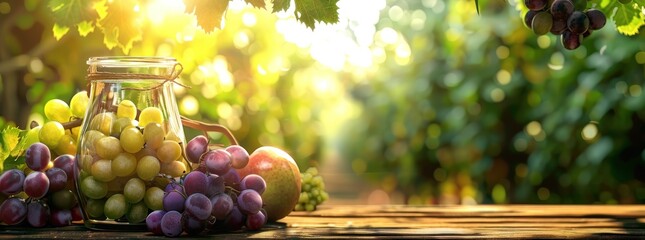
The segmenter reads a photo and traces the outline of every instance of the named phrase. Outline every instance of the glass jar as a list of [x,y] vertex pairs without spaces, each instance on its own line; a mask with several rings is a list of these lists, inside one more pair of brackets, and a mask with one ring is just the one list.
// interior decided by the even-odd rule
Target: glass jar
[[182,150],[185,145],[184,133],[173,90],[174,82],[182,69],[180,64],[173,58],[153,57],[93,57],[88,60],[89,104],[80,132],[76,165],[77,175],[77,193],[83,212],[85,226],[92,229],[117,230],[145,230],[145,219],[149,212],[162,208],[163,191],[169,178],[177,177],[186,172],[188,162],[182,156]]

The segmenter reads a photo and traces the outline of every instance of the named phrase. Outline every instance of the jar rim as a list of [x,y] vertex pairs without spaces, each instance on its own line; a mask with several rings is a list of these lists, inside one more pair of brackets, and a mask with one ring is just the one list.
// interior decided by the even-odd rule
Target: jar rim
[[176,58],[170,57],[148,56],[100,56],[98,57],[91,57],[85,62],[89,65],[100,65],[104,67],[116,67],[139,66],[173,66],[178,63]]

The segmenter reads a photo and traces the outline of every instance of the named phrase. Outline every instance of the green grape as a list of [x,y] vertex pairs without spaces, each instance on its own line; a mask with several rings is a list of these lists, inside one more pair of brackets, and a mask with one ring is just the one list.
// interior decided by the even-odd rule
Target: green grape
[[141,201],[144,197],[146,190],[145,182],[142,180],[138,178],[131,178],[125,185],[123,189],[123,193],[127,202],[130,203],[136,203]]
[[150,123],[146,125],[145,126],[143,132],[144,139],[146,143],[146,147],[150,147],[151,149],[155,149],[159,148],[162,144],[164,140],[164,137],[165,133],[163,129],[160,124],[156,123]]
[[140,112],[139,119],[139,126],[142,127],[146,126],[150,123],[155,123],[162,124],[163,122],[163,114],[161,110],[159,108],[155,107],[148,107],[144,109]]
[[84,118],[88,106],[89,100],[89,99],[86,91],[82,91],[75,94],[70,101],[70,106],[71,114],[76,117],[80,118]]
[[305,210],[308,211],[313,211],[315,210],[315,206],[317,205],[309,203],[307,204],[305,204]]
[[293,209],[296,211],[311,211],[315,210],[317,206],[321,204],[329,198],[328,193],[323,190],[325,185],[322,176],[318,175],[318,171],[315,167],[311,167],[301,174],[301,193],[298,201],[298,205]]
[[89,198],[94,199],[100,199],[106,196],[108,191],[108,188],[107,183],[95,180],[93,176],[90,176],[85,178],[81,181],[80,188],[81,192],[86,196]]
[[59,99],[52,99],[47,102],[44,107],[44,112],[46,117],[50,120],[56,121],[59,122],[65,122],[69,121],[71,116],[71,112],[69,107],[67,103]]
[[83,172],[87,173],[91,172],[91,168],[95,161],[94,157],[93,157],[90,155],[82,155],[79,161],[79,164]]
[[87,214],[92,218],[99,219],[101,219],[105,218],[104,212],[105,200],[103,199],[88,199],[84,209]]
[[104,207],[104,213],[107,218],[112,219],[118,219],[124,216],[126,213],[128,209],[128,205],[125,200],[125,198],[123,194],[114,194],[106,200]]
[[135,203],[137,204],[131,206],[130,209],[127,214],[126,217],[130,223],[138,223],[143,222],[146,218],[148,214],[148,208],[145,203],[142,201],[138,203]]
[[297,204],[295,207],[295,211],[304,211],[305,209],[304,210],[304,205],[302,204]]
[[139,160],[136,171],[139,178],[143,180],[149,181],[159,174],[160,170],[160,163],[158,159],[152,156],[145,156]]
[[159,210],[163,209],[163,203],[164,191],[158,187],[151,187],[147,189],[144,197],[144,201],[147,207],[152,210]]
[[103,138],[106,135],[101,132],[96,130],[89,130],[84,133],[83,141],[85,145],[86,145],[88,149],[94,151],[95,149],[96,140]]
[[110,135],[112,129],[112,125],[115,120],[116,120],[116,116],[111,112],[105,112],[97,114],[92,118],[88,129],[97,130],[101,132],[106,135]]
[[151,156],[156,157],[156,151],[148,146],[143,147],[141,150],[134,154],[137,159],[140,159],[146,156]]
[[553,21],[553,17],[551,13],[544,11],[546,12],[540,12],[535,15],[531,26],[535,34],[539,36],[540,35],[544,35],[550,32],[551,27],[552,29]]
[[75,155],[77,150],[77,147],[76,142],[72,136],[67,134],[65,134],[65,135],[61,137],[57,145],[56,149],[54,149],[57,154],[59,155],[68,154]]
[[305,203],[309,201],[309,198],[308,193],[304,192],[301,192],[300,195],[299,199],[299,203]]
[[111,160],[107,160],[103,159],[95,162],[94,163],[91,168],[91,174],[94,178],[96,180],[103,182],[109,182],[115,179],[116,177],[112,171],[112,165]]
[[178,142],[170,140],[164,140],[159,148],[157,148],[156,155],[157,153],[157,158],[163,163],[168,163],[176,160],[180,158],[181,156],[181,151],[182,151],[181,147]]
[[174,178],[177,177],[181,177],[187,171],[186,166],[183,161],[172,161],[170,162],[161,164],[161,168],[160,172],[164,174],[166,174]]
[[65,134],[64,128],[61,123],[54,121],[49,121],[43,125],[39,132],[39,141],[46,145],[51,149],[55,149],[57,146],[60,140]]
[[119,104],[117,108],[117,117],[120,118],[127,118],[133,120],[135,119],[137,112],[137,108],[135,104],[132,101],[128,100],[124,100],[119,103]]
[[134,153],[132,154],[139,152],[143,147],[145,142],[143,134],[136,128],[126,128],[121,132],[120,137],[120,144],[123,150],[124,150],[129,153]]
[[77,202],[75,196],[73,192],[69,190],[64,189],[59,191],[55,192],[51,195],[51,202],[54,207],[58,209],[70,209],[75,206]]
[[128,118],[120,117],[122,118],[119,118],[115,121],[114,122],[112,126],[111,135],[116,136],[120,136],[123,130],[127,129],[128,128],[132,128],[136,126],[135,120],[132,120]]
[[129,153],[121,153],[115,157],[111,162],[111,169],[115,176],[121,177],[125,177],[130,175],[134,173],[137,167],[137,160],[135,156]]
[[118,154],[122,152],[122,150],[119,139],[111,136],[105,136],[95,141],[95,148],[96,154],[100,157],[104,159],[114,159]]
[[43,126],[36,126],[28,131],[25,135],[24,140],[25,138],[25,146],[27,147],[33,144],[33,143],[40,142],[39,137],[39,133],[42,127]]

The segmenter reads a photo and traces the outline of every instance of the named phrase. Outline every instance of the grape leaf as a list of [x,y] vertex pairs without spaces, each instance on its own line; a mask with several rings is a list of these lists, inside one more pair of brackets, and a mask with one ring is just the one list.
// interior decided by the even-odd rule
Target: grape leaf
[[0,134],[0,161],[4,162],[8,157],[10,157],[12,152],[16,147],[20,141],[20,136],[21,130],[15,127],[6,127]]
[[630,36],[634,35],[638,33],[641,26],[645,25],[645,16],[641,9],[642,7],[637,4],[622,4],[617,1],[616,1],[609,5],[610,9],[616,8],[616,11],[612,18],[615,21],[618,32],[625,35]]
[[265,9],[266,5],[264,0],[245,0],[245,2],[246,2],[257,8],[264,9]]
[[93,23],[94,22],[87,21],[83,21],[77,24],[77,30],[80,36],[84,37],[91,32],[93,32],[93,31],[95,27]]
[[141,25],[142,21],[139,18],[140,14],[135,9],[138,3],[136,0],[120,0],[118,1],[112,1],[107,3],[106,15],[105,18],[101,19],[98,24],[104,35],[104,44],[110,49],[116,46],[120,47],[126,55],[132,47],[133,43],[142,39]]
[[54,24],[52,31],[54,36],[56,40],[60,40],[69,30],[70,28],[66,26],[62,26],[56,23],[57,24]]
[[286,11],[290,6],[291,0],[273,0],[273,12]]
[[227,8],[229,0],[184,0],[186,7],[186,13],[194,13],[197,19],[198,25],[207,33],[211,32],[216,28],[221,28],[221,24],[223,15]]
[[338,9],[337,5],[338,0],[295,0],[295,4],[296,18],[304,24],[311,29],[315,29],[315,22],[317,21],[327,23],[334,23],[338,22]]
[[96,1],[92,0],[51,0],[48,4],[55,20],[55,24],[52,30],[55,37],[58,40],[66,34],[70,28],[83,22],[89,23],[92,25],[98,16],[93,7]]

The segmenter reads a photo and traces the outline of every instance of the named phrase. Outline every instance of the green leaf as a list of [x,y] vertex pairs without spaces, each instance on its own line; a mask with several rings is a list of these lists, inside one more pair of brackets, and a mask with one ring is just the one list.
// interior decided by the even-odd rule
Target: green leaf
[[14,150],[20,141],[20,136],[21,130],[15,127],[11,126],[4,129],[0,134],[0,161],[4,161],[11,156],[12,151]]
[[55,24],[54,25],[52,30],[54,37],[57,39],[55,40],[59,40],[65,35],[66,35],[70,28],[66,26],[63,26],[57,24],[57,23]]
[[97,13],[94,9],[95,0],[52,0],[47,4],[53,14],[54,19],[57,24],[63,27],[70,27],[74,26],[83,21],[94,21],[98,17]]
[[197,18],[198,25],[207,33],[211,32],[216,28],[221,28],[222,18],[228,6],[228,0],[184,0],[186,7],[186,13],[194,13]]
[[98,25],[101,29],[104,35],[104,44],[110,49],[116,46],[120,47],[126,55],[132,47],[133,43],[142,39],[142,21],[139,13],[135,11],[135,7],[139,2],[135,0],[120,0],[107,3],[106,16],[98,22]]
[[273,12],[286,11],[290,6],[291,0],[273,0]]
[[296,18],[307,26],[311,29],[315,29],[315,22],[334,23],[338,22],[338,9],[337,5],[338,0],[295,0],[295,4]]
[[80,36],[84,37],[88,34],[94,31],[95,26],[94,26],[93,22],[87,21],[83,21],[77,24],[77,31],[78,31]]
[[612,7],[616,8],[616,11],[612,18],[615,21],[618,32],[625,35],[630,36],[634,35],[638,33],[641,26],[645,25],[645,15],[642,10],[643,6],[639,6],[639,4],[622,4],[615,0],[610,6],[610,10]]
[[257,8],[264,9],[266,8],[265,1],[263,0],[245,0],[245,2],[246,2]]

